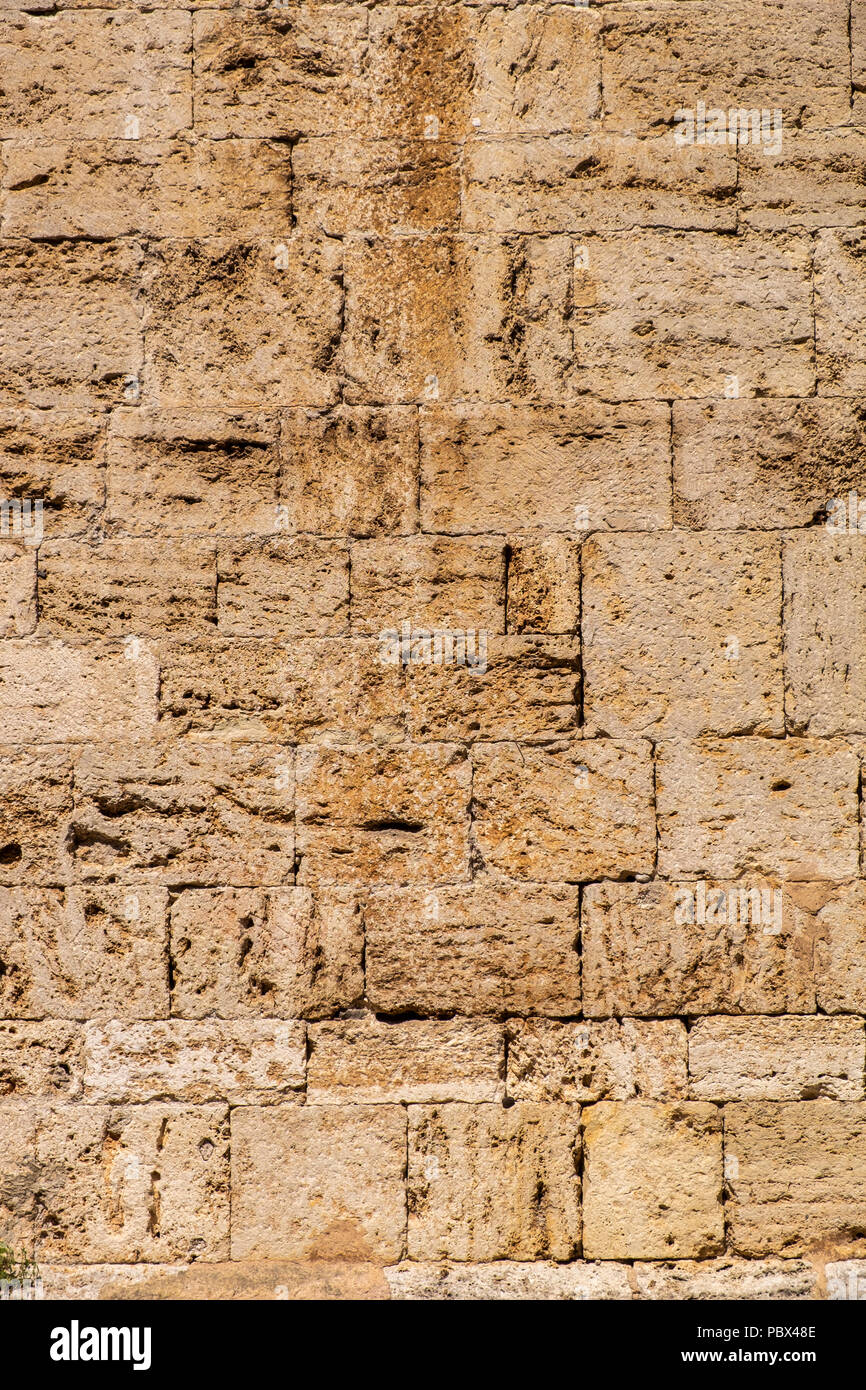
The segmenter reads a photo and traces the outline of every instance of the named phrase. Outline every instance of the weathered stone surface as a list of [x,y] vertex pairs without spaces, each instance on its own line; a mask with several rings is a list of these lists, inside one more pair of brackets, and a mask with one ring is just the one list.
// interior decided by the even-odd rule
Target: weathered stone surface
[[39,1260],[110,1261],[123,1257],[131,1261],[222,1260],[228,1257],[229,1217],[229,1122],[225,1106],[152,1104],[124,1107],[69,1105],[56,1107],[37,1117],[34,1178],[39,1184],[41,1209],[37,1221],[37,1255]]
[[[104,420],[95,412],[54,409],[1,409],[0,414],[0,490],[5,500],[21,499],[21,512],[9,509],[9,530],[14,537],[16,524],[20,521],[23,540],[28,517],[34,536],[39,522],[45,537],[78,534],[93,526],[103,502],[104,486]],[[23,505],[26,499],[32,502],[29,515]],[[41,513],[36,510],[36,501],[42,501]]]
[[576,639],[561,637],[487,636],[483,670],[454,664],[411,664],[407,669],[408,728],[414,741],[458,737],[467,742],[491,738],[525,739],[563,736],[577,731],[580,678],[579,644]]
[[374,409],[341,406],[327,412],[300,410],[285,412],[282,422],[281,449],[285,469],[281,503],[287,510],[287,526],[323,535],[373,536],[411,533],[417,526],[417,479],[418,423],[414,409]]
[[792,1259],[768,1260],[742,1260],[721,1258],[716,1260],[650,1264],[636,1262],[633,1268],[638,1297],[657,1300],[812,1300],[817,1297],[815,1269],[807,1261]]
[[346,890],[311,893],[308,889],[292,887],[267,891],[256,889],[189,890],[180,893],[171,906],[172,1014],[186,1018],[323,1017],[358,1004],[363,992],[363,931],[358,904]]
[[785,132],[783,149],[773,157],[761,146],[743,145],[738,152],[739,177],[738,192],[742,219],[748,226],[773,231],[784,231],[797,226],[817,230],[835,226],[861,226],[866,219],[861,188],[866,177],[866,130],[836,129],[816,133],[791,130]]
[[738,0],[682,5],[653,0],[645,5],[616,4],[605,9],[602,29],[605,105],[610,124],[617,129],[627,126],[640,130],[669,125],[677,108],[695,108],[699,99],[709,107],[783,109],[785,125],[822,127],[842,124],[850,120],[848,84],[846,80],[848,13],[845,0],[828,0],[818,11],[805,0],[761,1]]
[[237,637],[289,638],[336,635],[347,631],[349,595],[349,557],[346,545],[299,536],[258,542],[222,543],[217,556],[217,616],[219,633]]
[[866,252],[866,236],[860,228],[818,233],[815,251],[815,324],[818,383],[819,394],[829,396],[859,396],[866,386],[866,351],[863,340],[866,317],[866,277],[864,273],[864,256]]
[[382,1022],[369,1018],[315,1024],[309,1030],[307,1104],[374,1102],[493,1102],[504,1098],[504,1049],[502,1028],[489,1021],[470,1020]]
[[580,551],[576,540],[557,534],[542,540],[520,540],[512,547],[508,568],[508,589],[506,611],[506,630],[517,632],[536,632],[568,634],[577,632],[580,624]]
[[489,540],[423,536],[397,541],[390,539],[360,541],[352,546],[352,631],[374,635],[401,630],[404,621],[419,629],[500,632],[504,629],[505,575],[504,544]]
[[405,1176],[406,1154],[406,1112],[398,1105],[341,1105],[337,1106],[241,1107],[232,1111],[232,1258],[359,1259],[382,1263],[402,1258],[404,1250],[406,1217]]
[[0,1162],[0,1239],[14,1248],[22,1246],[27,1250],[32,1250],[34,1241],[34,1218],[36,1207],[35,1186],[38,1170],[35,1159],[36,1115],[32,1105],[8,1104],[2,1108],[3,1147]]
[[677,526],[726,530],[741,528],[761,529],[808,526],[825,515],[831,499],[848,497],[849,490],[859,488],[866,497],[863,458],[866,441],[863,407],[859,402],[825,399],[775,401],[770,399],[680,402],[673,407],[674,518]]
[[80,139],[150,139],[174,135],[191,126],[191,50],[192,26],[190,13],[180,9],[150,12],[129,9],[65,10],[43,16],[11,11],[4,15],[4,32],[0,46],[0,66],[6,76],[0,106],[0,139],[26,136],[43,140],[67,136],[72,128]]
[[167,965],[167,895],[162,889],[137,886],[71,887],[65,890],[26,888],[0,890],[0,1017],[11,1019],[165,1018],[170,1010]]
[[581,1228],[579,1107],[518,1102],[506,1109],[499,1105],[412,1106],[409,1110],[408,1251],[412,1259],[496,1260],[501,1259],[572,1259],[578,1252]]
[[866,670],[860,656],[866,613],[866,587],[862,566],[864,538],[858,533],[845,535],[830,534],[823,528],[785,536],[784,547],[786,710],[791,731],[811,735],[856,733],[866,731]]
[[[13,541],[6,542],[0,541],[0,637],[21,637],[32,633],[36,625],[36,551]],[[11,532],[11,521],[5,524]]]
[[53,884],[66,881],[67,859],[63,842],[67,821],[72,808],[72,771],[69,753],[62,749],[12,744],[0,748],[0,884]]
[[574,349],[570,321],[572,302],[572,244],[567,236],[520,236],[508,239],[436,236],[383,239],[370,235],[347,240],[344,261],[346,285],[345,326],[338,360],[346,381],[346,399],[355,402],[522,400],[562,401],[570,396]]
[[864,1065],[866,1058],[863,1023],[855,1018],[817,1018],[701,1019],[694,1023],[688,1038],[690,1095],[701,1100],[760,1100],[789,1101],[821,1098],[849,1101],[864,1099]]
[[592,135],[578,139],[562,136],[467,142],[465,154],[465,192],[463,200],[463,229],[469,232],[613,232],[645,227],[691,230],[735,230],[737,217],[734,197],[737,186],[736,151],[713,147],[677,146],[667,133],[647,140],[627,135]]
[[736,881],[703,883],[591,884],[584,890],[582,915],[585,1012],[592,1017],[615,1015],[785,1014],[862,1012],[866,995],[866,975],[862,965],[866,928],[866,888],[863,884],[787,883],[779,890],[765,880],[751,877]]
[[88,1023],[84,1029],[84,1089],[87,1102],[127,1103],[168,1099],[199,1104],[222,1100],[232,1105],[275,1103],[304,1086],[306,1075],[305,1029],[303,1023],[265,1020],[245,1022],[243,1026],[208,1019],[194,1023],[174,1019],[164,1022],[122,1022]]
[[586,734],[669,738],[750,733],[779,736],[784,730],[781,624],[782,580],[778,538],[691,535],[679,532],[655,536],[592,536],[582,551],[582,635]]
[[450,1013],[468,1010],[473,1014],[508,1013],[576,1014],[580,1006],[577,888],[504,884],[478,879],[463,887],[427,889],[382,889],[371,892],[365,909],[367,989],[371,1008],[387,1013]]
[[834,1301],[862,1301],[866,1296],[866,1262],[859,1260],[829,1262],[825,1267],[826,1299]]
[[302,749],[297,756],[297,842],[300,861],[298,880],[302,884],[378,881],[395,883],[436,882],[468,878],[469,817],[472,771],[465,752],[453,744],[430,744],[392,748]]
[[511,878],[575,882],[592,878],[652,872],[655,847],[652,805],[652,772],[650,744],[637,740],[620,742],[601,740],[561,741],[540,747],[501,743],[476,745],[473,752],[474,839],[481,857],[490,868]]
[[294,867],[294,840],[291,749],[232,743],[212,743],[96,745],[84,749],[77,761],[75,811],[66,836],[65,849],[76,873],[85,879],[112,880],[121,869],[141,882],[172,884],[254,883],[279,885],[291,880]]
[[866,1149],[866,1106],[817,1100],[783,1104],[752,1102],[725,1107],[725,1156],[729,1191],[726,1213],[732,1251],[740,1255],[759,1256],[775,1253],[790,1256],[807,1255],[812,1248],[832,1244],[840,1254],[863,1254],[863,1230],[866,1208],[864,1153]]
[[3,240],[0,244],[0,314],[5,325],[0,333],[0,399],[5,406],[72,407],[119,403],[136,392],[144,361],[140,311],[136,300],[141,280],[141,251],[135,243],[123,241],[109,244],[78,241],[52,243]]
[[588,1258],[619,1259],[705,1258],[720,1253],[724,1244],[724,1213],[722,1205],[722,1122],[719,1112],[708,1103],[652,1104],[601,1102],[585,1111],[584,1218],[584,1252]]
[[292,150],[295,219],[302,233],[322,229],[332,236],[351,236],[358,232],[393,233],[418,233],[456,230],[460,219],[460,146],[437,140],[375,140],[317,138],[301,140]]
[[[330,405],[335,387],[331,361],[342,319],[341,248],[335,239],[298,240],[287,234],[276,242],[221,239],[152,242],[144,275],[147,297],[147,386],[164,406],[253,407],[270,409],[283,405]],[[183,315],[184,335],[177,336],[178,315]]]
[[81,1097],[83,1070],[83,1031],[73,1023],[59,1022],[0,1021],[0,1099],[28,1100],[32,1098],[46,1098],[52,1100],[75,1100]]
[[6,739],[23,742],[78,742],[145,738],[155,732],[157,704],[158,668],[152,652],[143,643],[136,650],[130,645],[66,645],[59,641],[0,643],[0,718]]
[[70,141],[66,139],[48,144],[10,143],[0,195],[4,235],[39,237],[114,237],[140,234],[161,237],[243,236],[255,240],[270,234],[280,241],[292,227],[292,169],[287,145],[272,141],[248,140],[155,142],[108,139]]
[[408,1261],[384,1270],[392,1299],[417,1301],[444,1300],[476,1301],[507,1300],[628,1300],[632,1297],[628,1266],[609,1262],[597,1263],[573,1261],[563,1265],[536,1259],[528,1262],[511,1261],[474,1264],[461,1262],[455,1264]]
[[566,1023],[540,1019],[515,1022],[508,1025],[508,1094],[515,1099],[541,1102],[560,1101],[588,1103],[600,1100],[662,1100],[685,1099],[688,1094],[687,1065],[687,1037],[684,1025],[679,1021],[647,1023],[631,1019],[598,1023]]
[[664,403],[607,404],[588,401],[566,407],[458,405],[451,409],[424,406],[421,412],[421,514],[423,529],[451,533],[552,530],[576,534],[589,529],[648,530],[670,526],[669,411]]
[[808,246],[794,235],[768,239],[749,234],[737,239],[710,233],[636,231],[628,235],[586,236],[581,255],[575,255],[573,337],[577,388],[614,400],[723,396],[735,376],[739,395],[788,396],[811,394],[814,385],[811,273]]
[[784,880],[841,879],[857,876],[857,789],[858,765],[854,749],[842,741],[747,739],[662,744],[659,751],[656,780],[659,838],[659,871],[666,877],[737,877],[748,874],[763,874]]
[[47,1300],[151,1301],[184,1300],[256,1301],[387,1300],[390,1291],[381,1267],[368,1260],[314,1260],[306,1261],[234,1261],[190,1264],[40,1265],[44,1295]]
[[213,546],[207,542],[186,537],[176,540],[159,538],[107,539],[97,545],[75,540],[47,541],[39,551],[39,634],[68,638],[146,638],[179,631],[204,635],[216,631],[216,559]]
[[241,535],[276,533],[279,521],[279,474],[278,422],[272,415],[131,408],[114,411],[108,436],[106,522],[111,531],[123,535],[152,535],[160,538],[173,534]]
[[[379,642],[371,639],[287,639],[281,643],[263,638],[222,638],[209,643],[172,642],[157,644],[160,669],[160,723],[165,731],[224,739],[283,739],[290,742],[319,743],[389,742],[402,740],[406,733],[408,701],[401,666],[381,663]],[[418,695],[419,709],[425,710],[424,698]]]

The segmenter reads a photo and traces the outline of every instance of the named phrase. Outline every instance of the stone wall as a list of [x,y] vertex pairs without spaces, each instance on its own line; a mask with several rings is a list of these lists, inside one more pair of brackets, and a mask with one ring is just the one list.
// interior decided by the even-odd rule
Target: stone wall
[[87,4],[87,0],[38,0],[0,22],[0,1239],[36,1256],[50,1297],[866,1298],[866,887],[861,858],[861,770],[866,732],[866,4],[857,0],[662,0],[488,3]]

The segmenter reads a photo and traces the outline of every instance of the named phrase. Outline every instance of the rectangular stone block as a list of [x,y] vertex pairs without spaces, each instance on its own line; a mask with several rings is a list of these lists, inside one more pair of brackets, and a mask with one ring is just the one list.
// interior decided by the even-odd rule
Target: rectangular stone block
[[[37,618],[36,603],[36,550],[14,541],[0,541],[0,638],[19,638],[34,632]],[[5,529],[12,530],[11,524],[7,521]],[[31,519],[34,514],[31,508]]]
[[496,406],[458,405],[451,408],[421,407],[421,517],[423,530],[455,534],[492,531],[556,530],[576,535],[587,529],[638,530],[666,529],[671,525],[669,412],[666,403],[645,402],[615,405],[589,400],[569,406]]
[[[813,736],[854,733],[864,729],[863,707],[866,696],[866,672],[862,658],[862,635],[866,612],[866,583],[862,570],[863,538],[860,534],[832,534],[822,527],[785,537],[783,548],[785,604],[784,613],[786,688],[786,710],[791,730]],[[847,505],[842,498],[847,522]]]
[[668,738],[744,734],[781,736],[784,731],[781,612],[782,584],[780,546],[777,537],[674,534],[646,536],[591,536],[582,548],[582,627],[585,734]]
[[656,1300],[718,1300],[723,1301],[750,1300],[813,1300],[817,1297],[815,1269],[807,1261],[791,1259],[743,1260],[722,1257],[715,1260],[644,1264],[635,1262],[633,1274],[640,1297]]
[[510,878],[575,882],[587,879],[653,872],[655,852],[655,826],[653,810],[653,777],[650,744],[639,741],[561,741],[541,747],[506,744],[477,744],[473,751],[474,839],[480,854],[487,867]]
[[307,889],[293,887],[264,891],[257,888],[189,890],[179,893],[170,907],[170,956],[172,964],[172,1014],[184,1018],[326,1017],[358,1004],[363,996],[363,926],[359,907],[353,896],[344,890],[312,893]]
[[0,1019],[62,1019],[167,1017],[169,1007],[167,960],[167,896],[163,890],[138,886],[127,888],[111,887],[30,888],[0,889]]
[[161,1103],[117,1108],[99,1105],[67,1105],[56,1107],[38,1119],[34,1161],[31,1155],[28,1177],[39,1185],[41,1211],[37,1223],[37,1256],[39,1260],[159,1262],[192,1259],[227,1259],[229,1234],[229,1121],[224,1105],[190,1106]]
[[729,1105],[725,1110],[725,1153],[729,1192],[726,1211],[731,1247],[735,1254],[753,1256],[776,1254],[791,1257],[810,1254],[817,1244],[827,1242],[836,1254],[861,1254],[863,1249],[862,1230],[866,1216],[866,1105],[812,1100],[785,1104],[758,1102]]
[[282,884],[292,880],[294,866],[293,785],[290,748],[208,742],[173,745],[160,743],[90,746],[82,750],[76,765],[75,811],[64,845],[75,874],[86,880],[112,880],[119,872],[140,882],[187,886],[215,884]]
[[575,254],[573,337],[576,388],[613,400],[723,396],[735,377],[739,396],[794,396],[811,394],[815,385],[809,244],[794,235],[769,238],[747,235],[736,239],[712,233],[636,231],[629,235],[589,236]]
[[98,1301],[159,1300],[225,1302],[250,1301],[387,1300],[389,1287],[382,1270],[371,1261],[350,1259],[301,1262],[285,1260],[235,1261],[204,1263],[146,1265],[142,1264],[54,1265],[41,1267],[45,1297],[50,1300]]
[[866,322],[866,277],[863,263],[866,252],[866,236],[861,229],[825,230],[817,235],[815,253],[815,320],[818,390],[824,396],[860,396],[866,385],[866,353],[863,346],[863,333]]
[[681,5],[657,0],[641,5],[612,5],[605,8],[602,28],[605,109],[612,127],[642,130],[669,124],[678,108],[695,108],[702,99],[708,108],[782,108],[786,126],[824,127],[843,124],[850,119],[847,75],[848,18],[845,0],[828,0],[818,11],[805,0],[757,0],[718,0],[714,3]]
[[580,623],[580,549],[577,541],[563,535],[554,535],[540,540],[520,539],[511,547],[508,560],[506,626],[509,632],[536,632],[569,634],[578,632]]
[[550,136],[466,142],[464,164],[463,230],[471,233],[548,232],[615,232],[650,227],[690,230],[736,230],[737,157],[734,149],[676,145],[668,133],[642,140],[629,135]]
[[287,527],[320,535],[353,536],[403,535],[417,530],[418,419],[413,408],[373,409],[339,406],[328,412],[297,410],[283,414],[281,444],[284,472],[281,500],[287,511]]
[[[332,358],[340,335],[343,310],[341,244],[333,239],[299,240],[287,234],[278,241],[216,239],[151,242],[145,273],[148,389],[163,406],[250,407],[271,409],[284,405],[330,405],[335,394]],[[184,335],[177,337],[178,314],[183,314]]]
[[396,542],[390,539],[359,541],[352,546],[352,631],[378,636],[389,631],[400,633],[405,620],[414,628],[496,633],[504,630],[505,576],[504,544],[493,539],[459,538],[418,536]]
[[0,241],[0,313],[4,326],[0,332],[0,399],[5,406],[78,407],[121,404],[125,392],[134,399],[142,369],[143,347],[140,304],[141,250],[134,242],[120,241],[108,244],[74,240],[52,242]]
[[572,279],[572,247],[568,236],[521,236],[510,238],[428,236],[382,239],[370,236],[347,239],[345,254],[345,331],[340,343],[339,363],[346,380],[345,397],[349,402],[468,401],[518,401],[528,399],[560,403],[573,394]]
[[694,1099],[719,1101],[744,1100],[790,1101],[824,1099],[851,1101],[864,1099],[864,1069],[866,1050],[863,1021],[850,1018],[779,1018],[749,1019],[708,1018],[696,1020],[688,1036],[690,1094]]
[[530,637],[510,636],[489,636],[484,657],[484,670],[451,664],[411,664],[407,669],[409,726],[411,739],[419,741],[457,737],[469,743],[481,739],[525,739],[576,734],[580,685],[579,641],[564,637]]
[[866,1012],[866,883],[859,879],[847,884],[808,885],[811,891],[803,894],[802,908],[804,920],[814,937],[817,1006],[828,1014]]
[[53,884],[67,882],[68,861],[64,841],[72,808],[72,766],[69,753],[64,749],[10,744],[0,748],[0,884]]
[[367,991],[370,1006],[378,1012],[428,1014],[466,1012],[474,1014],[535,1013],[565,1016],[577,1014],[580,1008],[580,963],[578,953],[578,890],[568,886],[500,884],[482,878],[462,887],[378,889],[371,891],[365,908]]
[[83,1073],[83,1031],[73,1023],[55,1021],[45,1022],[20,1021],[0,1022],[0,1099],[20,1101],[33,1099],[76,1100],[81,1096]]
[[226,535],[275,534],[279,524],[279,425],[276,417],[263,414],[162,410],[155,407],[116,410],[112,415],[107,444],[106,526],[126,536],[190,534]]
[[430,744],[393,748],[301,749],[297,759],[297,840],[299,859],[298,882],[303,884],[368,882],[427,883],[469,878],[469,807],[472,771],[465,752],[453,744]]
[[213,544],[192,538],[114,538],[95,543],[72,540],[47,541],[39,550],[39,635],[66,638],[145,638],[173,633],[213,634],[216,621],[216,559]]
[[[153,654],[142,646],[134,659],[131,645],[65,645],[60,642],[0,642],[0,722],[8,740],[25,743],[78,742],[145,738],[155,733],[157,706],[158,667]],[[0,582],[4,567],[0,561]]]
[[599,17],[582,7],[558,4],[548,6],[522,5],[512,10],[497,5],[479,17],[471,111],[478,134],[548,133],[586,130],[601,111],[601,58]]
[[0,67],[6,76],[0,104],[0,138],[27,137],[38,140],[67,137],[71,128],[82,141],[171,137],[192,125],[192,16],[183,10],[144,12],[132,9],[104,10],[67,9],[45,15],[9,11],[4,18],[4,31],[0,45]]
[[678,402],[673,407],[674,524],[701,529],[765,529],[809,526],[822,517],[833,498],[847,499],[849,490],[860,488],[866,497],[864,412],[857,402],[824,398],[798,401],[746,400]]
[[461,146],[443,141],[414,138],[406,140],[385,139],[372,141],[354,138],[317,138],[301,140],[291,149],[295,223],[304,234],[322,228],[331,236],[350,236],[362,231],[379,234],[439,232],[457,230],[460,219],[461,184],[459,166]]
[[5,235],[28,237],[115,237],[137,235],[160,237],[238,237],[257,239],[270,234],[279,242],[292,227],[292,173],[289,146],[274,140],[166,141],[103,138],[96,141],[63,139],[46,144],[10,143],[0,197]]
[[373,640],[340,637],[321,639],[288,639],[282,643],[261,638],[224,638],[206,643],[173,642],[157,644],[160,672],[160,723],[165,732],[243,740],[280,739],[290,742],[335,744],[400,741],[405,737],[407,699],[402,667],[381,662],[380,644]]
[[576,1261],[562,1264],[539,1260],[527,1261],[497,1261],[484,1264],[462,1262],[452,1263],[431,1263],[413,1260],[385,1269],[392,1300],[429,1301],[487,1301],[605,1299],[630,1300],[629,1267],[623,1264]]
[[406,1113],[399,1105],[310,1105],[266,1108],[242,1107],[232,1111],[232,1258],[351,1259],[382,1263],[403,1257],[406,1221]]
[[517,1102],[507,1109],[499,1105],[412,1106],[409,1111],[408,1250],[411,1259],[499,1260],[573,1259],[579,1249],[581,1222],[579,1162],[581,1156],[580,1107]]
[[738,152],[739,176],[738,194],[742,220],[746,225],[764,230],[785,231],[794,226],[815,230],[836,226],[861,226],[866,218],[862,195],[862,188],[866,173],[866,130],[837,129],[819,132],[789,130],[785,132],[783,148],[777,155],[771,157],[763,146],[743,145]]
[[724,1247],[725,1229],[722,1196],[722,1118],[713,1105],[696,1103],[656,1104],[601,1102],[585,1111],[584,1140],[585,1145],[584,1252],[589,1259],[703,1259],[720,1253]]
[[248,1020],[242,1025],[209,1019],[195,1023],[174,1019],[163,1022],[123,1022],[87,1023],[84,1029],[84,1089],[87,1102],[138,1103],[169,1099],[197,1104],[224,1100],[232,1105],[277,1103],[304,1087],[306,1076],[305,1026],[299,1022]]
[[[0,493],[13,505],[16,498],[22,503],[19,511],[10,505],[9,522],[12,537],[20,524],[22,538],[32,535],[37,539],[79,534],[95,526],[103,505],[104,489],[105,420],[96,412],[53,409],[1,409],[0,414]],[[24,505],[30,500],[29,514]]]
[[[582,911],[584,1010],[588,1017],[698,1015],[709,1013],[751,1014],[813,1013],[816,1005],[816,938],[822,931],[813,919],[815,909],[830,895],[831,885],[785,884],[777,918],[776,886],[754,875],[735,882],[595,883],[584,888]],[[830,934],[838,954],[856,950],[857,936],[841,924]]]
[[217,619],[220,634],[238,637],[292,638],[337,635],[347,631],[349,614],[349,553],[345,544],[302,536],[258,541],[222,542],[217,555]]
[[858,874],[858,761],[854,749],[843,741],[745,739],[662,744],[658,751],[656,782],[659,842],[659,872],[665,876],[734,878],[753,873],[783,880],[846,879]]
[[629,1019],[599,1023],[567,1023],[546,1019],[533,1019],[508,1023],[508,1096],[518,1101],[590,1103],[601,1100],[665,1100],[688,1098],[687,1056],[687,1033],[681,1021],[645,1022]]
[[313,1025],[309,1031],[307,1104],[411,1102],[492,1102],[504,1099],[505,1054],[502,1027],[490,1021],[458,1019],[440,1021],[407,1020],[390,1023],[369,1017]]

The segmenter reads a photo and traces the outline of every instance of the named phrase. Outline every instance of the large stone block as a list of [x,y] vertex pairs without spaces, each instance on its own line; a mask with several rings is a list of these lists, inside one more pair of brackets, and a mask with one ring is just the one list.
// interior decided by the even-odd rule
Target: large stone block
[[654,1104],[601,1102],[585,1111],[585,1146],[584,1253],[590,1258],[615,1259],[667,1259],[704,1258],[720,1253],[724,1246],[724,1209],[722,1205],[722,1121],[718,1109],[706,1103]]
[[863,732],[866,727],[863,704],[866,699],[866,578],[863,571],[864,537],[859,534],[832,535],[823,527],[787,536],[783,544],[785,605],[784,618],[787,717],[791,731],[816,736]]
[[504,1030],[493,1022],[458,1018],[444,1021],[405,1020],[391,1023],[369,1018],[315,1024],[309,1030],[307,1104],[374,1102],[494,1102],[504,1098]]
[[219,633],[235,637],[258,637],[290,639],[313,636],[334,636],[347,631],[349,611],[349,553],[345,544],[301,536],[260,541],[222,542],[217,555],[217,618]]
[[542,1102],[560,1101],[588,1103],[600,1100],[662,1100],[685,1099],[688,1095],[686,1030],[680,1021],[646,1022],[630,1019],[600,1023],[565,1023],[553,1020],[531,1019],[508,1024],[508,1094],[515,1099]]
[[572,887],[504,884],[478,879],[464,887],[380,889],[371,892],[365,909],[367,989],[370,1006],[383,1013],[533,1013],[573,1016],[580,1009],[580,964],[578,954],[578,890]]
[[711,1018],[697,1020],[690,1031],[688,1043],[689,1056],[690,1092],[695,1099],[720,1101],[739,1100],[810,1100],[818,1098],[850,1101],[864,1099],[864,1066],[866,1050],[862,1020],[844,1018],[781,1018],[749,1019]]
[[[6,500],[21,499],[20,513],[10,506],[9,523],[13,538],[17,524],[21,526],[21,538],[32,536],[41,540],[38,528],[46,538],[84,533],[94,526],[103,506],[104,491],[105,419],[95,411],[71,411],[60,409],[1,409],[0,414],[0,490]],[[42,502],[41,512],[37,510],[36,502]],[[30,500],[29,515],[24,506]]]
[[47,541],[39,550],[39,634],[68,638],[146,638],[172,633],[213,634],[216,624],[216,558],[213,544],[184,536],[176,541],[160,537],[131,539],[113,538],[95,544],[74,540]]
[[67,826],[72,808],[72,765],[69,752],[60,748],[13,744],[0,748],[0,883],[32,885],[65,883],[68,878]]
[[815,327],[819,394],[826,396],[861,396],[866,386],[866,350],[864,346],[864,327],[866,323],[866,271],[863,266],[866,255],[866,235],[862,229],[820,231],[817,237],[815,251]]
[[404,621],[420,629],[495,633],[504,631],[505,577],[504,543],[489,539],[420,536],[396,541],[389,538],[356,542],[352,547],[352,631],[373,635],[401,631]]
[[8,739],[25,743],[78,742],[146,738],[155,732],[157,706],[158,666],[152,652],[142,643],[133,658],[133,646],[116,644],[66,645],[58,641],[0,642],[0,722]]
[[579,1106],[516,1104],[507,1108],[497,1105],[412,1106],[409,1110],[408,1251],[413,1259],[499,1260],[573,1259],[579,1249],[581,1227]]
[[406,1112],[399,1105],[310,1105],[266,1108],[240,1107],[232,1111],[232,1258],[359,1259],[383,1263],[400,1259],[404,1252],[406,1217]]

